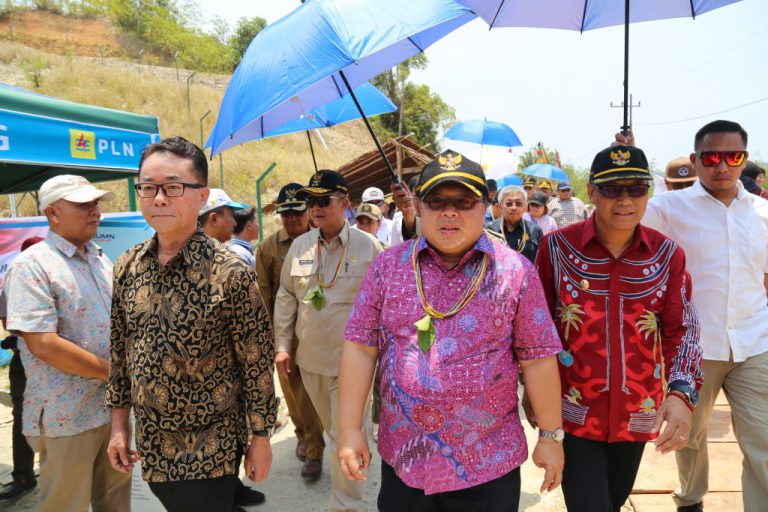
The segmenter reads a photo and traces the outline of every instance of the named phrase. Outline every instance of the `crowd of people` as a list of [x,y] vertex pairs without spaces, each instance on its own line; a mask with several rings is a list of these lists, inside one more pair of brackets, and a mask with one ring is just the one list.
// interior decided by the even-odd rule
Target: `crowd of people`
[[373,415],[373,436],[382,460],[379,511],[516,511],[520,500],[520,468],[529,454],[520,414],[539,432],[530,459],[543,470],[542,493],[561,487],[569,512],[618,512],[631,492],[647,442],[661,453],[675,452],[681,486],[672,494],[678,512],[701,512],[708,487],[707,424],[719,390],[726,392],[744,459],[742,479],[744,511],[764,511],[768,495],[768,205],[761,185],[765,172],[748,159],[746,130],[732,121],[714,121],[696,132],[691,156],[671,161],[665,171],[666,192],[649,195],[653,179],[647,157],[631,136],[616,134],[616,144],[597,153],[590,167],[586,206],[568,182],[525,180],[522,186],[497,187],[479,164],[452,150],[441,153],[407,184],[392,184],[390,204],[381,188],[366,188],[356,209],[351,207],[348,181],[335,170],[318,170],[305,185],[290,182],[280,188],[275,207],[282,226],[254,248],[260,229],[253,207],[233,201],[224,190],[209,188],[207,158],[197,146],[177,136],[149,145],[142,152],[136,189],[143,215],[156,234],[111,263],[94,241],[103,203],[113,196],[77,176],[59,176],[44,183],[38,196],[50,228],[46,239],[30,241],[8,271],[3,288],[6,328],[17,336],[12,383],[14,398],[14,482],[0,498],[14,498],[38,484],[32,471],[32,450],[40,454],[40,511],[130,511],[130,474],[137,463],[152,492],[168,511],[236,511],[269,499],[237,478],[242,464],[251,482],[266,480],[272,463],[270,439],[276,425],[278,402],[272,377],[276,370],[296,435],[299,476],[311,482],[321,477],[326,446],[332,483],[328,507],[333,512],[362,510],[371,455],[367,430]]

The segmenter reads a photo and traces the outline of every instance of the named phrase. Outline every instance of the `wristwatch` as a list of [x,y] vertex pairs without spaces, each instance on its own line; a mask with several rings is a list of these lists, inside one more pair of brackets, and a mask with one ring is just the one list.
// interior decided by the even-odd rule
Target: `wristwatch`
[[690,385],[687,381],[681,380],[676,380],[669,383],[668,387],[668,391],[674,391],[684,394],[691,406],[696,406],[699,401],[699,395],[695,387]]
[[264,437],[271,438],[274,432],[274,428],[271,428],[262,430],[255,431],[254,430],[253,435],[257,437]]
[[562,428],[558,428],[553,431],[547,431],[539,428],[539,439],[549,439],[559,443],[563,441],[565,432]]

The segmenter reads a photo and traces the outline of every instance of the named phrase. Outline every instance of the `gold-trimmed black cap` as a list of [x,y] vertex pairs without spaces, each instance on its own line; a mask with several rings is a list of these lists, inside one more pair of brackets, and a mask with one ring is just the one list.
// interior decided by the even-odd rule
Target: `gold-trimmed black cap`
[[611,181],[626,179],[652,180],[648,161],[643,151],[637,147],[619,145],[607,148],[599,152],[594,159],[590,171],[589,182],[595,184],[599,184]]
[[348,182],[341,174],[336,171],[330,170],[320,170],[311,177],[308,185],[300,191],[314,196],[325,196],[335,194],[342,194],[346,195],[348,191]]
[[303,212],[307,209],[306,194],[302,193],[301,190],[303,186],[297,183],[289,183],[281,188],[278,195],[276,207],[276,213],[280,214],[287,211]]
[[457,183],[465,186],[478,196],[487,199],[488,191],[484,171],[480,165],[457,152],[449,149],[440,154],[437,158],[426,165],[421,172],[416,193],[420,198],[424,198],[436,187],[445,183]]

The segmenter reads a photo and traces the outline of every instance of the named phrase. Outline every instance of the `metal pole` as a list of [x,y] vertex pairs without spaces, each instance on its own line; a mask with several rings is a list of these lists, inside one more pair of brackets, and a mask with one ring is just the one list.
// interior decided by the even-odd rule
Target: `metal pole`
[[135,179],[131,177],[132,178],[128,178],[128,192],[129,206],[129,210],[133,212],[137,211],[136,196],[135,187],[134,189],[135,183]]
[[220,182],[220,186],[223,190],[224,188],[224,172],[223,161],[223,157],[221,153],[219,153],[219,166]]
[[210,108],[199,120],[200,128],[200,140],[201,142],[200,147],[203,148],[205,143],[204,138],[203,121],[211,112]]
[[256,183],[257,214],[259,229],[259,241],[260,243],[263,239],[264,228],[262,218],[261,184],[264,178],[273,171],[277,164],[274,162],[257,178]]
[[178,50],[174,52],[173,57],[176,70],[177,82],[180,82],[179,70],[178,65],[178,60],[179,52]]
[[396,174],[370,124],[358,100],[343,71],[339,69],[339,73],[362,118],[381,156],[384,161],[391,176],[392,182],[401,185],[401,181],[397,174]]
[[11,212],[11,217],[17,217],[17,210],[15,198],[15,194],[12,193],[8,195],[9,199],[9,205]]
[[628,83],[629,75],[629,38],[630,16],[630,0],[625,0],[625,41],[624,64],[624,97],[623,120],[622,132],[625,136],[629,137],[629,132],[630,124],[628,124],[629,95],[629,87]]
[[187,89],[188,111],[188,115],[191,116],[191,104],[190,89],[190,85],[191,81],[196,74],[196,72],[194,72],[188,76],[186,80]]
[[311,138],[310,131],[306,129],[306,132],[309,144],[311,154],[315,172],[317,172],[318,168]]

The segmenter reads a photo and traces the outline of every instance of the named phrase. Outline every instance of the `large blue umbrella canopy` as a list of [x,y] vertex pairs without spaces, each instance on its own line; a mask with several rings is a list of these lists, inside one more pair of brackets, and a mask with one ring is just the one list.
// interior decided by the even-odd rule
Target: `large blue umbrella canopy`
[[523,181],[518,174],[510,174],[504,176],[501,178],[497,178],[497,183],[500,189],[503,187],[515,185],[516,186],[523,186]]
[[694,17],[707,12],[736,2],[741,0],[549,0],[457,0],[470,8],[492,27],[532,27],[565,29],[581,31],[625,24],[624,110],[624,129],[629,128],[627,123],[628,97],[629,23],[681,17]]
[[567,174],[562,169],[550,164],[539,163],[526,167],[520,174],[528,175],[543,179],[568,182],[570,180]]
[[483,145],[489,145],[507,147],[511,147],[522,146],[522,143],[512,128],[503,123],[499,122],[484,120],[471,120],[458,122],[451,127],[444,135],[445,138],[455,140],[468,142]]
[[419,53],[441,38],[476,17],[471,10],[453,0],[312,0],[303,4],[287,16],[268,26],[255,37],[235,72],[225,93],[211,140],[212,155],[231,147],[235,135],[241,130],[248,130],[252,138],[258,138],[316,108],[348,93],[349,86],[353,88],[384,71]]
[[[264,134],[253,134],[246,130],[239,131],[231,139],[232,145],[265,138],[303,131],[329,127],[361,118],[360,115],[350,95],[348,94],[317,108]],[[397,110],[397,106],[379,90],[368,82],[354,89],[357,97],[366,114],[370,116],[376,116]],[[212,133],[205,146],[210,148],[213,138]]]

